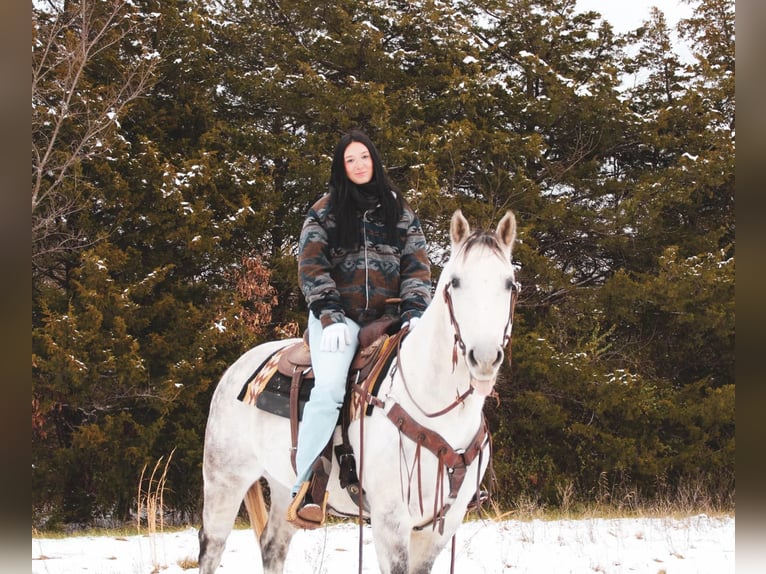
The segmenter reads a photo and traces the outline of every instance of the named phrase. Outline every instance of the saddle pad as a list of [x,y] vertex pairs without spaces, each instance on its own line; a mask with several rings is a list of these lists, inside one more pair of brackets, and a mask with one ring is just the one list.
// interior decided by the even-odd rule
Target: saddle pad
[[[243,402],[277,415],[290,419],[290,401],[291,377],[280,372],[280,363],[285,363],[287,354],[292,352],[293,346],[289,345],[276,351],[261,364],[245,383],[237,398]],[[359,384],[370,396],[377,396],[382,381],[388,372],[396,355],[397,344],[403,335],[401,331],[392,336],[381,337],[375,347],[365,348],[356,356],[369,356],[358,362],[367,366],[364,370]],[[309,398],[314,385],[313,375],[301,379],[299,390],[298,420],[301,420],[304,407]],[[347,400],[344,408],[348,409],[349,420],[355,420],[364,412],[367,417],[372,413],[373,405],[368,403],[364,411],[356,400]],[[356,379],[356,375],[359,371],[351,370],[347,384],[351,385]]]
[[[245,383],[238,396],[238,400],[279,416],[290,418],[290,396],[291,378],[279,372],[278,367],[281,356],[290,346],[278,350],[263,362]],[[299,389],[299,402],[298,409],[299,421],[302,417],[303,409],[309,397],[314,384],[314,378],[302,379]]]

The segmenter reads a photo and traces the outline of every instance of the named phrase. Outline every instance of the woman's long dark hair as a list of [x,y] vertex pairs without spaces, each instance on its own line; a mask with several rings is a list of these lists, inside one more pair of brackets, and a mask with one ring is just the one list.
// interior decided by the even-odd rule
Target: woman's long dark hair
[[332,211],[336,221],[339,242],[341,247],[352,249],[359,245],[358,207],[349,188],[354,185],[348,178],[346,172],[344,154],[349,144],[353,142],[362,143],[369,151],[373,164],[373,177],[370,183],[364,186],[367,190],[373,185],[381,206],[384,221],[388,235],[388,241],[392,244],[396,244],[397,234],[397,225],[403,212],[403,201],[398,189],[393,185],[383,167],[379,152],[366,134],[360,130],[354,129],[342,136],[335,149],[333,159],[329,184],[331,197]]

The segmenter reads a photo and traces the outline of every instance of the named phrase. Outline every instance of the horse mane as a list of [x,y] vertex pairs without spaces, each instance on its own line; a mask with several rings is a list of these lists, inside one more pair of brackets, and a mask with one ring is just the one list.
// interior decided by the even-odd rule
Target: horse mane
[[498,256],[504,260],[504,253],[496,234],[485,230],[474,230],[469,235],[464,242],[460,249],[459,255],[465,260],[471,251],[477,248],[484,248]]

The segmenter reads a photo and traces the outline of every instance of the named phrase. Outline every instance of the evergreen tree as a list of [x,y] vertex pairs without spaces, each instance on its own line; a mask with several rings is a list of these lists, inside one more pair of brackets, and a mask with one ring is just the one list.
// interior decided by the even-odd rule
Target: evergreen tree
[[[734,82],[733,2],[701,0],[679,29],[693,46],[695,61],[685,64],[672,52],[666,20],[657,10],[643,26],[620,37],[593,12],[576,13],[572,0],[447,1],[345,0],[325,7],[293,0],[143,1],[119,4],[130,16],[106,26],[106,37],[118,39],[82,69],[70,118],[49,113],[67,94],[56,90],[65,68],[41,55],[44,44],[55,54],[70,48],[71,34],[50,33],[54,15],[35,7],[33,158],[51,141],[58,163],[33,162],[33,197],[66,198],[64,203],[40,201],[32,214],[41,223],[63,205],[67,216],[46,219],[78,243],[36,259],[33,281],[33,523],[87,522],[96,517],[127,517],[134,509],[140,469],[172,454],[165,501],[180,520],[195,521],[200,511],[202,443],[208,405],[215,382],[240,353],[260,341],[299,334],[307,313],[297,284],[296,243],[306,210],[327,188],[331,152],[342,131],[358,125],[373,137],[393,178],[424,221],[436,278],[449,243],[447,220],[458,207],[478,226],[491,227],[507,208],[516,211],[521,229],[515,256],[523,289],[514,327],[513,364],[502,372],[497,404],[488,404],[501,506],[510,507],[520,497],[555,505],[572,487],[579,498],[620,505],[644,496],[664,496],[695,478],[725,500],[733,490]],[[151,77],[113,120],[100,101],[146,59]],[[87,103],[107,119],[100,146],[67,156],[85,136]],[[107,2],[66,2],[70,10],[91,6],[109,15]],[[47,121],[59,118],[57,137]]]
[[[581,493],[595,493],[611,485],[632,483],[647,496],[658,495],[658,484],[678,486],[685,480],[697,480],[697,472],[689,462],[695,455],[717,460],[716,472],[700,471],[714,494],[730,492],[733,478],[733,163],[733,142],[724,104],[703,107],[700,102],[733,102],[729,72],[713,77],[696,68],[682,72],[674,56],[657,50],[669,37],[662,15],[656,11],[638,34],[647,45],[626,68],[645,79],[614,103],[616,125],[622,127],[613,144],[592,156],[598,168],[591,176],[581,163],[570,187],[558,185],[556,212],[543,202],[540,224],[533,226],[532,236],[542,238],[533,251],[547,253],[554,266],[541,262],[542,273],[535,273],[537,290],[542,277],[554,279],[533,314],[522,307],[515,352],[516,361],[507,403],[497,417],[516,422],[500,426],[511,449],[499,461],[513,482],[509,486],[549,502],[556,500],[563,481],[573,480]],[[703,1],[698,11],[719,16],[723,21],[706,20],[706,25],[734,33],[725,10],[709,11]],[[715,433],[710,450],[692,438]],[[715,44],[733,49],[733,36]],[[594,339],[603,348],[595,354],[589,347]],[[690,410],[696,411],[697,422],[691,423]]]

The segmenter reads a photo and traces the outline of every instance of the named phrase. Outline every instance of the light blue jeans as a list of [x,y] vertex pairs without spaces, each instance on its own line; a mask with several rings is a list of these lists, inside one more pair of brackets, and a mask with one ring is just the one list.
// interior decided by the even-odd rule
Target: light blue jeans
[[310,478],[311,467],[328,443],[338,422],[339,412],[344,400],[348,372],[358,345],[359,324],[346,317],[352,342],[343,349],[335,352],[323,351],[320,348],[323,327],[319,319],[309,312],[308,329],[312,368],[315,382],[308,401],[305,406],[299,428],[296,456],[297,479],[292,491],[295,495],[301,484]]

